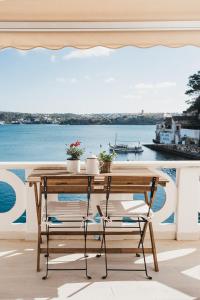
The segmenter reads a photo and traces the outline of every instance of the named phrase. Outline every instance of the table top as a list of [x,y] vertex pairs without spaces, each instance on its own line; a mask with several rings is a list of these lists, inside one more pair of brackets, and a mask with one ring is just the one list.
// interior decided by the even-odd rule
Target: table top
[[[98,175],[90,175],[95,177],[116,176],[128,176],[126,175],[133,176],[142,176],[140,177],[149,176],[155,176],[159,177],[159,184],[163,186],[165,186],[168,181],[169,181],[164,175],[162,176],[155,171],[150,170],[147,168],[136,168],[132,167],[132,168],[127,167],[129,168],[124,167],[124,168],[117,169],[113,169],[111,173],[102,173]],[[57,176],[59,179],[59,176],[68,176],[66,175],[73,176],[71,175],[76,176],[76,175],[73,174],[68,172],[66,168],[62,167],[57,168],[53,167],[45,167],[41,168],[34,169],[28,177],[27,180],[30,184],[36,183],[41,181],[41,177],[48,176]],[[87,176],[91,174],[86,174],[86,171],[83,169],[78,175],[83,175]]]

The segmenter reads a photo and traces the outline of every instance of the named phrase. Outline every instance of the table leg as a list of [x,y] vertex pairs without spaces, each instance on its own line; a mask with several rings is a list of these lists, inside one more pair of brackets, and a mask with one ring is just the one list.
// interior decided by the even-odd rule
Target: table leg
[[153,228],[152,222],[149,222],[149,228],[151,243],[153,256],[154,262],[154,267],[156,272],[159,272],[158,262],[157,260],[157,256],[155,242]]

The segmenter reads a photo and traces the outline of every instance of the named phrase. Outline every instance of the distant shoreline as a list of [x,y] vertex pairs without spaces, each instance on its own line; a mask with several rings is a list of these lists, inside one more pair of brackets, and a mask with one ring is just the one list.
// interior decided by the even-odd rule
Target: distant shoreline
[[[50,124],[57,125],[120,125],[156,125],[157,123],[161,123],[165,119],[166,115],[165,113],[144,113],[143,111],[140,113],[104,113],[98,114],[75,114],[69,113],[57,114],[59,113],[51,114],[31,114],[27,113],[5,112],[0,112],[0,125],[8,124],[15,125],[21,125],[19,124],[30,125]],[[177,121],[181,124],[182,128],[193,129],[200,129],[200,122],[197,116],[187,116],[180,114],[173,113],[171,114],[175,121]]]
[[164,113],[146,113],[142,112],[137,114],[131,113],[99,114],[73,114],[69,113],[61,114],[30,114],[26,113],[6,112],[0,112],[0,123],[9,124],[47,124],[70,125],[154,125],[157,123],[162,121],[164,117]]

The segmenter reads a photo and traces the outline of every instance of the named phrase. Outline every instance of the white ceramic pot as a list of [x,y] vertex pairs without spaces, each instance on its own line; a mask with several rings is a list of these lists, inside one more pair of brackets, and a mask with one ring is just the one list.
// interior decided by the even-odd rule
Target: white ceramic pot
[[99,163],[98,158],[94,155],[92,155],[86,159],[86,174],[89,174],[94,175],[99,174]]
[[80,173],[80,160],[67,160],[67,171],[71,173],[76,174]]

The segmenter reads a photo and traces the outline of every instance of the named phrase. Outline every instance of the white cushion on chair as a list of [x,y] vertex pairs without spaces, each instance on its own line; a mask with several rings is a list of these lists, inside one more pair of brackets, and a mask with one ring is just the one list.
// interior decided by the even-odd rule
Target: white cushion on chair
[[[112,217],[128,217],[147,216],[149,211],[149,206],[142,200],[108,200],[108,215]],[[103,213],[105,214],[106,208],[106,202],[105,200],[100,202],[100,205]],[[149,216],[152,216],[152,211],[150,210]]]

